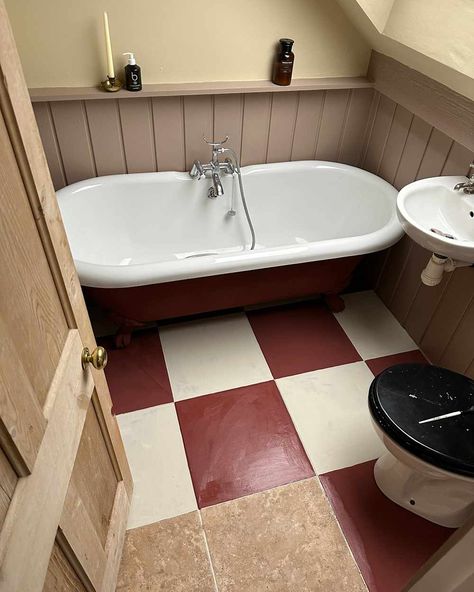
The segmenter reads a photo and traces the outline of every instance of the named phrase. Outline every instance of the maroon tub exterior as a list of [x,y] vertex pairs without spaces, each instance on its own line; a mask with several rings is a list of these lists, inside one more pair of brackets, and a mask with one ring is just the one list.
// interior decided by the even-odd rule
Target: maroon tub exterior
[[320,294],[325,295],[329,306],[336,310],[341,302],[334,296],[341,292],[349,283],[353,273],[362,256],[355,256],[346,258],[328,260],[184,280],[127,288],[83,288],[86,298],[93,300],[120,325],[119,334],[123,335],[125,339],[118,339],[117,345],[126,345],[127,339],[133,328],[154,321],[214,311],[261,304]]

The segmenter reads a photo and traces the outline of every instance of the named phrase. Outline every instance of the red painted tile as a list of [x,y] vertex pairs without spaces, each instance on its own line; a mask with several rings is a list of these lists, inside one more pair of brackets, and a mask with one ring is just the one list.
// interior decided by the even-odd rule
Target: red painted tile
[[109,355],[109,361],[105,370],[113,404],[113,411],[116,415],[173,401],[172,393],[157,328],[149,331],[134,334],[131,344],[126,349],[113,349],[110,340],[103,340]]
[[199,507],[204,507],[233,499],[313,476],[314,472],[307,458],[276,385],[273,381],[234,389],[223,392],[177,402],[176,406],[194,487]]
[[413,351],[405,352],[397,354],[369,360],[365,360],[367,365],[374,375],[377,375],[387,368],[393,365],[405,363],[429,363],[420,350],[415,350]]
[[385,497],[376,485],[373,475],[374,460],[358,465],[324,474],[320,479],[363,576],[371,592],[399,592],[409,580],[424,563],[445,541],[455,531],[434,524],[402,508]]
[[359,355],[339,324],[327,308],[317,303],[305,303],[284,307],[255,311],[247,313],[250,323],[274,377],[278,378],[357,361],[361,359]]

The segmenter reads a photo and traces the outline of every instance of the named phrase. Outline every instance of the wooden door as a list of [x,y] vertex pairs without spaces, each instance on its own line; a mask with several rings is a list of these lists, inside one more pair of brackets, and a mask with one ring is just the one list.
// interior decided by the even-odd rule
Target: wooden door
[[96,346],[59,212],[53,188],[3,2],[0,0],[0,588],[0,592],[69,591],[107,592],[114,590],[125,532],[132,482],[116,422],[111,413],[111,401],[103,372],[81,365],[81,355],[85,345],[92,351]]

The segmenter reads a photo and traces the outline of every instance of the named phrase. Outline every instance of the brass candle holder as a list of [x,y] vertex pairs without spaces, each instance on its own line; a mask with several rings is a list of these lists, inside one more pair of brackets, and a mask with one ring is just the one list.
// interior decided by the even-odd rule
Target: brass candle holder
[[115,77],[111,77],[107,75],[107,79],[101,82],[101,86],[105,91],[112,92],[116,92],[122,88],[122,83],[119,79]]

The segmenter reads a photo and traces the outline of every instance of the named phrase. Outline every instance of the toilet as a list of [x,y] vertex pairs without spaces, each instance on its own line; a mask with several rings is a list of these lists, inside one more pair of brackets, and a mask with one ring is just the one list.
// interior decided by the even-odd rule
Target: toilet
[[377,460],[374,469],[375,481],[382,492],[395,503],[437,524],[447,527],[459,527],[474,513],[474,413],[462,415],[420,424],[420,421],[460,410],[466,410],[474,404],[474,381],[462,375],[440,367],[422,364],[400,364],[386,369],[373,380],[369,390],[369,407],[374,427],[388,451]]

